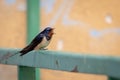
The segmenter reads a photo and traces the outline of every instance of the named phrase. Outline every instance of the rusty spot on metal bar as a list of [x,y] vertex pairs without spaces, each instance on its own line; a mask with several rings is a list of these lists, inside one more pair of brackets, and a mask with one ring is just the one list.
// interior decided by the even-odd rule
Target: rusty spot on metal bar
[[58,60],[57,59],[56,62],[55,62],[57,66],[58,68],[59,66]]
[[12,55],[9,51],[5,56],[8,57]]
[[78,72],[78,67],[77,64],[71,72]]
[[9,52],[8,53],[2,56],[0,60],[1,61],[2,61],[9,58],[12,54]]

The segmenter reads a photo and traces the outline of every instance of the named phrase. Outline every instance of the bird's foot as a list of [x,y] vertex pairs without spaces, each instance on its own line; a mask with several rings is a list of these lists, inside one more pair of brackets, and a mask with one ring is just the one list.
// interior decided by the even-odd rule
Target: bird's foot
[[[48,50],[48,48],[41,48],[40,50]],[[45,51],[41,52],[43,54],[45,53],[43,52]]]
[[43,50],[48,50],[48,48],[44,48]]
[[48,50],[48,48],[42,48],[39,50]]

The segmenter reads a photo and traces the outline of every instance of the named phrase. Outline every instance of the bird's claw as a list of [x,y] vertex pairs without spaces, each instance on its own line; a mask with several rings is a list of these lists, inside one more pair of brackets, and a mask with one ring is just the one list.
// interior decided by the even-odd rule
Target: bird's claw
[[48,50],[48,48],[41,48],[43,49],[39,49],[42,50]]
[[44,48],[43,50],[48,50],[48,48]]

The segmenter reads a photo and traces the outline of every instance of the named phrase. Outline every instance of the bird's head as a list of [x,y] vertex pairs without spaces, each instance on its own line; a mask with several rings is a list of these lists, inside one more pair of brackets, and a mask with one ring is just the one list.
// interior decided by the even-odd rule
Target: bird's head
[[46,35],[50,37],[52,37],[52,36],[54,33],[54,28],[48,27],[44,29],[45,36]]

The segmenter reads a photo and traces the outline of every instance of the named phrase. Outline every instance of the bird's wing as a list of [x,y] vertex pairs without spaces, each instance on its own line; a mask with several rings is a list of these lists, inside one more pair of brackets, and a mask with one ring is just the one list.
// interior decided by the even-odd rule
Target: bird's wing
[[28,52],[33,50],[42,40],[44,36],[45,35],[39,34],[32,40],[32,42],[31,43],[20,51],[21,55],[19,56],[21,56],[27,53]]

